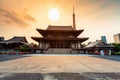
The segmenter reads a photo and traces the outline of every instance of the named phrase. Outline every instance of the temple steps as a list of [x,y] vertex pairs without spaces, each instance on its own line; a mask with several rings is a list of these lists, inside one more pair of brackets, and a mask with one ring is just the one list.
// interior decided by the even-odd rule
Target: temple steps
[[63,48],[65,49],[61,48],[49,48],[48,50],[43,53],[48,54],[69,54],[73,53],[73,50],[69,48]]

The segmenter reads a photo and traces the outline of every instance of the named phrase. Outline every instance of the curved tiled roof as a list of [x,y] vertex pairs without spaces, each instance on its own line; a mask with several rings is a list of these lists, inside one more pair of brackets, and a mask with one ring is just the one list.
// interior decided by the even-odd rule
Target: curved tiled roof
[[47,29],[48,30],[73,30],[72,26],[59,26],[49,25]]
[[54,34],[58,34],[61,33],[62,35],[66,35],[65,34],[77,36],[81,34],[84,30],[47,30],[37,29],[37,31],[43,36],[47,36],[45,35],[52,34],[50,35]]
[[0,37],[0,41],[3,41],[4,39],[4,37]]
[[16,36],[8,40],[1,41],[0,43],[28,43],[28,42],[25,37],[18,37]]
[[86,48],[95,47],[113,47],[115,46],[109,45],[108,44],[103,42],[104,41],[98,40],[94,42],[90,42],[86,47]]
[[41,37],[30,37],[33,39],[38,42],[43,41],[44,42],[45,41],[49,41],[47,42],[52,41],[60,41],[58,40],[63,41],[74,41],[72,42],[76,41],[74,42],[80,42],[78,41],[83,42],[85,41],[89,38],[71,38],[61,37],[63,38],[55,37],[50,37],[52,38],[48,37],[45,38]]

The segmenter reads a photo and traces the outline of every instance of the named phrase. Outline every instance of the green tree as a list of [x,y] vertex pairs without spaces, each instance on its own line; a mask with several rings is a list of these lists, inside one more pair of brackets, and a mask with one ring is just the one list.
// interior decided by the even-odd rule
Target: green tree
[[33,43],[31,43],[31,47],[33,48],[37,48],[39,46],[37,44]]
[[21,45],[23,46],[20,46],[20,51],[24,52],[28,51],[29,47],[30,46],[25,45]]
[[84,44],[81,44],[82,49],[83,48],[86,47],[86,44],[82,43]]
[[120,43],[112,43],[112,44],[114,47],[114,51],[116,52],[120,52]]

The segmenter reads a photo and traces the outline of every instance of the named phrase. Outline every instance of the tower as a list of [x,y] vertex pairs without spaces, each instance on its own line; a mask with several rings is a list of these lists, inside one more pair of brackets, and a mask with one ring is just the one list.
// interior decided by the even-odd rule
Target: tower
[[101,40],[105,43],[107,43],[106,36],[101,36]]
[[76,29],[75,17],[74,6],[73,7],[73,30],[77,30]]
[[120,32],[119,34],[115,34],[114,37],[114,42],[116,43],[120,43]]

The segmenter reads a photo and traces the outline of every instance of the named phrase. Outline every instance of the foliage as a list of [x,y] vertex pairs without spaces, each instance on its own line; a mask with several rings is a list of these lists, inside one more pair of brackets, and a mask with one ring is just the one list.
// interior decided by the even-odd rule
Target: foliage
[[112,44],[114,47],[114,51],[116,52],[120,52],[120,43],[116,44],[118,43],[112,43]]
[[120,52],[114,52],[111,54],[116,55],[120,55]]
[[20,46],[20,51],[24,52],[28,51],[29,47],[30,46],[25,45],[21,45],[23,46]]
[[81,46],[82,48],[86,47],[86,44],[82,44]]
[[39,46],[37,44],[31,43],[31,47],[33,48],[37,48]]

